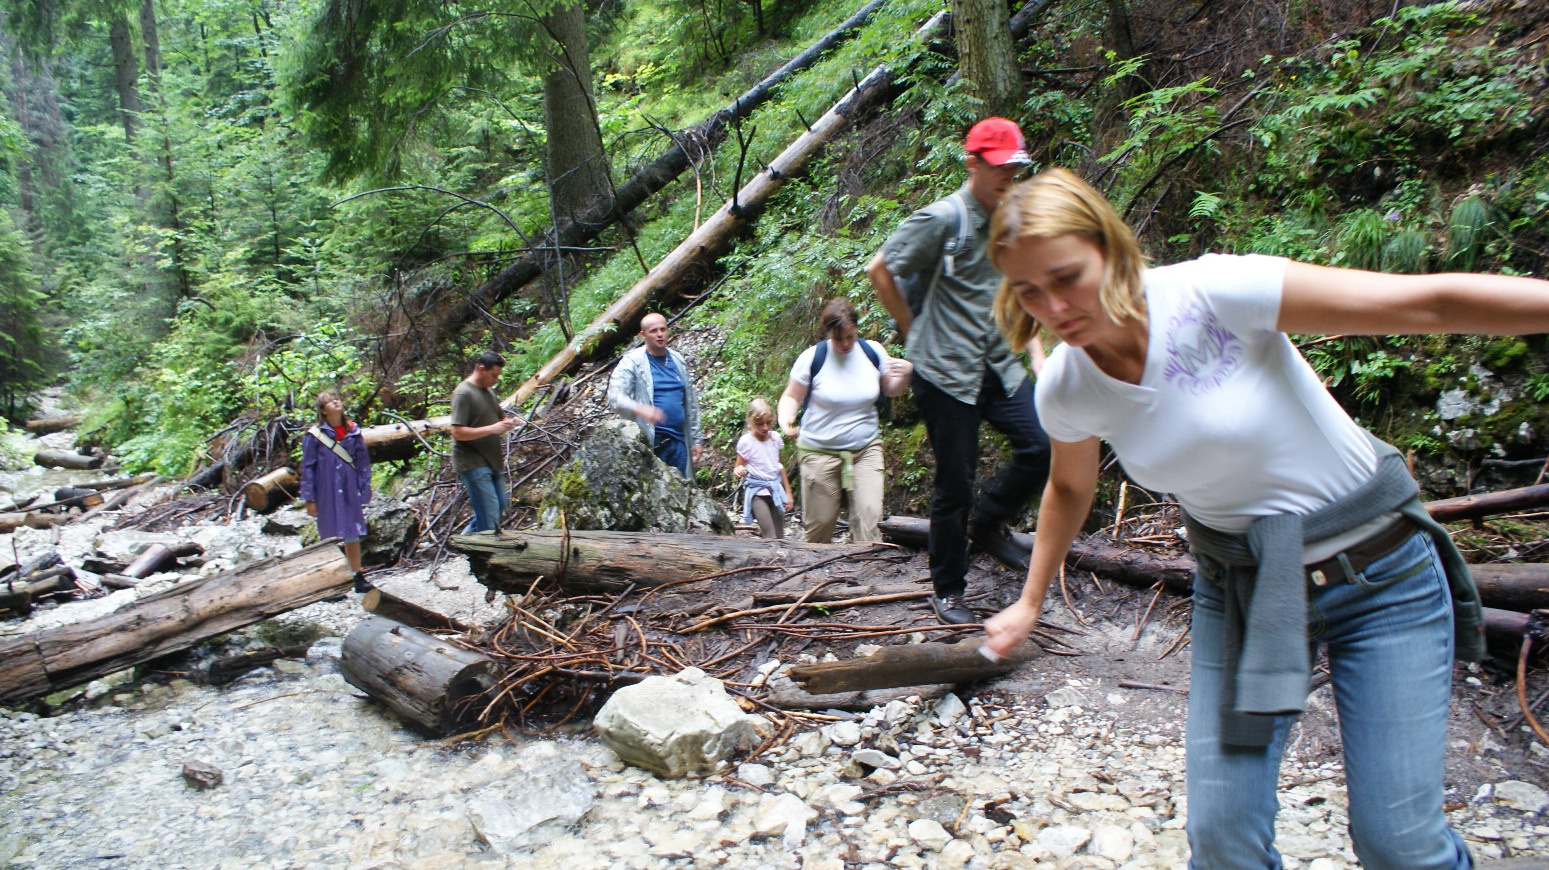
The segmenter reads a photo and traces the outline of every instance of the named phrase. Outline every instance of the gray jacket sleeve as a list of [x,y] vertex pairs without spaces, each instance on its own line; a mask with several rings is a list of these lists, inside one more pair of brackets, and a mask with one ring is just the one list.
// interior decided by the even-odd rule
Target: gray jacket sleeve
[[701,426],[701,417],[697,391],[692,380],[692,376],[685,359],[682,355],[674,351],[673,356],[679,365],[685,388],[685,418],[687,442],[690,445],[706,443]]
[[639,393],[637,383],[640,374],[637,365],[636,354],[632,351],[625,354],[616,367],[610,377],[607,398],[608,405],[622,416],[632,420],[637,401],[634,397]]

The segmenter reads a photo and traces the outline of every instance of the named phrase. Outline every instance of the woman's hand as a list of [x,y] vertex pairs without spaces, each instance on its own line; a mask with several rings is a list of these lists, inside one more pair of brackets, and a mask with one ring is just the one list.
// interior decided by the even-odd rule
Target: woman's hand
[[1019,598],[1017,602],[985,622],[985,629],[988,639],[984,645],[1003,658],[1008,657],[1027,636],[1036,625],[1040,615],[1040,607],[1030,603],[1024,598]]
[[304,507],[308,516],[315,517],[317,516],[317,509],[315,501],[306,501]]

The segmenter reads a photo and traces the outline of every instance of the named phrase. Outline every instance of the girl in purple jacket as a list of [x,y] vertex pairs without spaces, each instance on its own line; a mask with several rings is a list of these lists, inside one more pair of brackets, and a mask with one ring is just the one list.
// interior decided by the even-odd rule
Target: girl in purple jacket
[[320,421],[303,436],[303,456],[301,478],[301,494],[308,515],[316,517],[320,538],[338,537],[343,539],[343,550],[354,573],[354,590],[361,594],[372,588],[363,573],[360,540],[368,533],[363,508],[371,500],[371,465],[360,428],[345,416],[343,401],[339,391],[329,389],[319,394],[316,400]]

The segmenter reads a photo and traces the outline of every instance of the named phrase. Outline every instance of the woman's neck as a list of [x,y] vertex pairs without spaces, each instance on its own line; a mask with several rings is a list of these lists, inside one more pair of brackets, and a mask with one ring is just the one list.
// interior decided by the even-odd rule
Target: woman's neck
[[346,426],[346,420],[343,414],[340,413],[336,415],[325,415],[325,419],[328,424],[329,425],[336,428]]
[[1146,323],[1131,320],[1100,340],[1094,341],[1083,349],[1101,371],[1113,378],[1131,384],[1138,384],[1143,376],[1149,342],[1149,335]]

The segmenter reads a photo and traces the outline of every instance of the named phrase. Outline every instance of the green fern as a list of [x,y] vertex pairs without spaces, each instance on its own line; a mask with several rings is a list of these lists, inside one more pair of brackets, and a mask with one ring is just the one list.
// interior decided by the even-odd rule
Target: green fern
[[1402,230],[1393,236],[1382,249],[1381,262],[1382,269],[1387,272],[1411,274],[1419,274],[1426,270],[1428,257],[1429,237],[1419,230]]
[[1490,210],[1481,197],[1473,195],[1456,204],[1450,216],[1447,233],[1447,261],[1451,267],[1464,271],[1475,271],[1478,265],[1490,227]]

